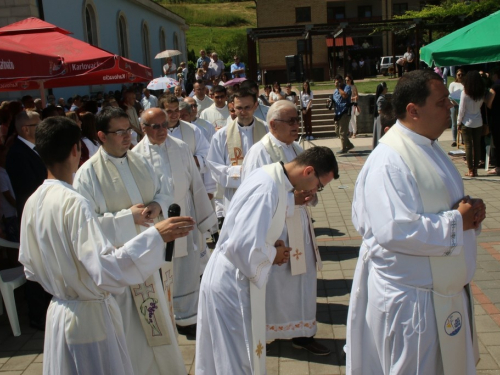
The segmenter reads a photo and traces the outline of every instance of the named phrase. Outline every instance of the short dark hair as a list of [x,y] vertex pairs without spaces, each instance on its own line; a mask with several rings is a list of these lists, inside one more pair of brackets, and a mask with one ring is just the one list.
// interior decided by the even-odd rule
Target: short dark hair
[[225,96],[227,93],[227,91],[225,87],[224,86],[216,85],[214,86],[213,87],[213,91],[214,95],[216,93],[224,93]]
[[165,109],[165,103],[166,105],[168,101],[171,96],[174,96],[169,92],[165,92],[167,93],[164,93],[160,96],[158,98],[158,107],[162,109]]
[[50,117],[44,120],[36,127],[35,134],[36,141],[35,142],[36,150],[47,167],[51,167],[55,164],[64,162],[68,157],[74,145],[77,144],[78,149],[80,149],[81,130],[75,122],[69,118],[60,116]]
[[248,89],[241,89],[234,92],[233,97],[236,98],[252,97],[254,103],[257,102],[257,95],[252,91]]
[[196,83],[205,85],[204,81],[201,79],[197,79],[193,84],[193,85],[196,84]]
[[422,107],[431,93],[430,87],[429,85],[430,81],[435,80],[442,82],[442,78],[438,74],[431,70],[426,69],[424,70],[415,70],[404,74],[399,80],[393,93],[392,101],[395,114],[398,119],[404,119],[406,116],[406,107],[411,103]]
[[164,109],[168,109],[164,106],[168,106],[170,104],[175,103],[179,103],[179,101],[176,96],[172,95],[164,95],[166,96],[162,96],[160,102],[160,108]]
[[384,101],[381,107],[380,116],[380,121],[382,129],[382,132],[386,127],[390,127],[395,124],[397,119],[395,114],[394,111],[393,105],[388,101]]
[[43,119],[49,118],[50,117],[59,116],[59,113],[56,106],[52,105],[49,105],[42,110],[41,117]]
[[248,80],[248,79],[240,83],[240,89],[251,89],[249,90],[256,89],[258,92],[259,90],[259,86],[254,80]]
[[110,106],[103,109],[96,115],[96,131],[101,131],[105,133],[109,130],[109,125],[111,120],[121,118],[129,118],[127,114],[123,109],[115,107]]
[[339,179],[339,174],[338,165],[335,156],[333,152],[330,148],[322,146],[316,146],[318,147],[313,147],[306,150],[302,153],[297,156],[294,160],[295,163],[302,166],[312,166],[317,174],[317,175],[321,177],[333,172],[334,179]]
[[343,82],[343,79],[342,75],[338,74],[334,77],[334,80],[342,80]]

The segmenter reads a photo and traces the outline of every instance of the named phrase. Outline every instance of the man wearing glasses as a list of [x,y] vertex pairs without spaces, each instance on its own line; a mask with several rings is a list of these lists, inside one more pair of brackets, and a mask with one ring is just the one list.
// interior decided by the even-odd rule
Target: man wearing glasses
[[[10,178],[16,201],[17,216],[20,222],[25,203],[31,195],[44,181],[47,177],[47,170],[35,148],[35,131],[37,126],[40,122],[40,115],[34,111],[27,110],[19,113],[15,118],[16,131],[18,135],[14,141],[7,155],[6,164],[6,170]],[[51,297],[38,283],[31,281],[26,281],[26,297],[28,305],[29,313],[30,326],[37,329],[44,330],[46,313]]]
[[[279,239],[291,248],[290,265],[272,266],[267,284],[266,295],[266,340],[291,339],[293,347],[306,350],[315,355],[329,355],[330,350],[313,339],[317,329],[316,318],[317,268],[321,270],[321,259],[315,239],[314,232],[307,206],[317,204],[317,192],[322,191],[328,180],[322,179],[316,174],[318,185],[309,190],[294,190],[295,208],[292,216],[286,219],[284,229]],[[266,117],[270,132],[252,147],[245,157],[243,165],[243,182],[252,171],[265,165],[280,162],[289,163],[304,151],[297,142],[300,121],[295,104],[286,100],[282,100],[272,105]],[[335,165],[332,178],[338,179],[339,175],[335,157],[331,155]],[[283,293],[283,285],[286,285],[286,293]],[[283,327],[289,327],[286,331]]]
[[245,65],[244,63],[240,61],[239,57],[236,55],[234,57],[234,62],[231,66],[231,70],[232,78],[246,78],[245,71]]
[[217,120],[226,120],[229,116],[229,110],[226,104],[227,95],[226,94],[226,88],[218,85],[213,88],[214,95],[213,98],[215,103],[209,107],[202,112],[201,113],[200,118],[209,122],[215,126]]
[[[177,138],[169,136],[167,128],[168,122],[165,112],[158,108],[146,110],[141,119],[146,137],[132,150],[144,156],[151,164],[160,180],[160,184],[164,194],[173,197],[173,201],[180,206],[182,215],[189,215],[194,218],[197,228],[186,237],[176,241],[172,273],[175,279],[164,278],[170,285],[174,280],[172,293],[169,293],[169,303],[173,310],[179,333],[195,336],[198,304],[199,286],[200,252],[206,250],[206,244],[202,235],[217,223],[216,216],[204,186],[202,178],[195,163],[188,145]],[[172,269],[172,263],[168,264]]]
[[[121,247],[128,241],[158,221],[160,214],[168,212],[168,207],[173,201],[173,196],[162,193],[159,179],[152,167],[142,155],[130,151],[132,127],[126,112],[119,108],[110,107],[102,110],[96,117],[96,128],[101,148],[77,171],[74,181],[74,188],[88,200],[98,216],[106,236],[115,247]],[[159,273],[155,273],[142,284],[133,285],[123,293],[115,296],[122,316],[127,346],[135,374],[163,374],[166,368],[176,364],[175,358],[179,356],[179,350],[175,348],[176,339],[162,282]],[[152,315],[146,319],[148,311]]]

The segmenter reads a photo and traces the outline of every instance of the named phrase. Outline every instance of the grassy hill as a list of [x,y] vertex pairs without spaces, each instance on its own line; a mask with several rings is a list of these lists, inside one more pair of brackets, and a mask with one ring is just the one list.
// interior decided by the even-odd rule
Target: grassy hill
[[226,63],[232,62],[232,56],[235,54],[241,55],[242,61],[246,61],[247,52],[246,39],[246,29],[256,27],[256,7],[254,1],[224,3],[184,4],[173,4],[163,1],[161,4],[173,12],[184,18],[189,26],[189,30],[186,32],[188,51],[194,51],[197,59],[200,49],[204,49],[210,51],[217,51],[220,59]]

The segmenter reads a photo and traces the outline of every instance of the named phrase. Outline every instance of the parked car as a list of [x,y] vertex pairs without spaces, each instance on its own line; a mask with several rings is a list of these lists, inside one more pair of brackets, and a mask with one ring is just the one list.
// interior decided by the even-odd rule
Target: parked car
[[[393,66],[393,56],[384,56],[383,58],[382,56],[379,65],[379,74],[386,75],[388,74],[388,69]],[[404,56],[396,56],[396,61],[400,58]]]

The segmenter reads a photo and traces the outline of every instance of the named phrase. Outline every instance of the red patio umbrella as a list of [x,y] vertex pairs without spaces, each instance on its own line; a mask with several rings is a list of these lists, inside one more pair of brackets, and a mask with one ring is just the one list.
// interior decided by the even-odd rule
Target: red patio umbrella
[[35,53],[24,46],[13,43],[9,41],[0,40],[0,79],[17,79],[31,77],[44,77],[51,78],[63,74],[64,68],[63,59],[56,55],[52,55],[45,53]]
[[64,73],[55,78],[34,76],[30,79],[12,79],[11,82],[0,80],[0,91],[7,91],[37,89],[85,85],[94,85],[110,83],[119,83],[149,81],[153,78],[152,70],[147,67],[69,36],[70,32],[39,19],[32,17],[0,28],[0,41],[16,43],[25,47],[35,53],[46,53],[59,56],[63,59],[65,68]]

